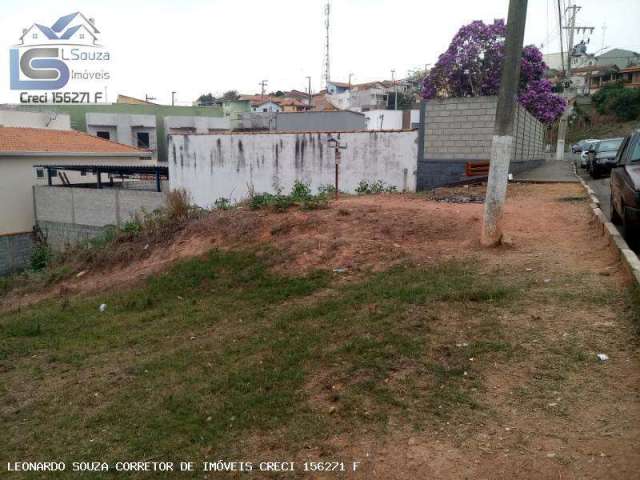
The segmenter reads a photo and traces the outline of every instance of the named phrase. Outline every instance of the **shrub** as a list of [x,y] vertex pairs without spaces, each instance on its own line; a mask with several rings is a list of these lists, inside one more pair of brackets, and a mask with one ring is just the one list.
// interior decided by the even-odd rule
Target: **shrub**
[[321,185],[318,189],[318,194],[324,196],[333,195],[336,193],[336,189],[335,185],[329,184],[325,184],[327,185]]
[[309,185],[298,180],[297,179],[294,183],[290,197],[295,201],[303,201],[311,198],[311,189]]
[[142,230],[142,226],[138,219],[134,219],[125,223],[122,228],[122,232],[129,234],[135,235],[141,232]]
[[45,243],[41,243],[36,245],[32,252],[31,257],[31,269],[36,272],[44,270],[48,265],[52,257],[52,253],[49,247]]
[[365,180],[361,180],[355,190],[359,194],[369,194],[390,193],[397,192],[397,187],[389,184],[381,180],[378,180],[370,184]]
[[634,120],[640,116],[640,90],[634,89],[625,89],[610,99],[610,103],[609,107],[611,112],[615,114],[618,119],[624,121],[630,121]]
[[318,195],[312,195],[310,185],[300,181],[295,181],[290,194],[285,196],[279,188],[275,195],[267,193],[258,194],[250,193],[249,207],[252,209],[271,208],[277,212],[283,212],[295,205],[300,205],[302,209],[311,210],[326,207],[328,204],[327,195],[322,189]]
[[614,114],[619,120],[626,121],[634,120],[640,116],[640,91],[636,89],[625,88],[622,82],[616,82],[618,83],[606,85],[591,97],[599,114]]
[[229,199],[228,198],[220,197],[214,203],[214,205],[216,209],[227,210],[231,208],[231,203]]
[[255,210],[269,206],[273,203],[274,195],[267,193],[260,194],[252,194],[249,201],[249,205],[251,209]]
[[167,216],[173,220],[184,220],[190,218],[192,211],[189,195],[184,189],[178,189],[168,193],[167,198]]
[[301,206],[303,210],[313,210],[320,209],[328,207],[328,200],[325,194],[320,194],[310,198],[304,201]]
[[291,196],[283,195],[279,190],[273,198],[272,206],[275,211],[279,212],[283,212],[295,204],[294,200]]
[[365,180],[361,180],[355,190],[357,194],[365,194],[370,193],[369,185],[367,181]]

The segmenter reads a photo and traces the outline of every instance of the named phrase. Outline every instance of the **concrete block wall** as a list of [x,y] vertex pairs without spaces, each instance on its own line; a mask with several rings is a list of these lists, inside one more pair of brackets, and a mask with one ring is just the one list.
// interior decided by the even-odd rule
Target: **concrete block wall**
[[0,236],[0,276],[6,275],[23,269],[29,266],[34,245],[33,240],[33,235],[30,233],[19,233],[21,234],[6,235]]
[[165,206],[166,194],[157,192],[121,189],[90,189],[42,186],[35,186],[34,193],[36,223],[40,228],[53,249],[60,250],[66,247],[98,236],[109,227],[120,227],[132,219],[135,215],[144,211],[151,212]]
[[[497,104],[497,97],[468,97],[430,100],[426,105],[425,145],[424,158],[418,165],[417,182],[418,189],[422,190],[459,182],[469,180],[465,175],[465,165],[469,162],[490,160],[492,142]],[[514,145],[513,158],[510,168],[510,173],[518,173],[540,165],[544,159],[544,138],[545,126],[518,104],[515,114],[514,123]]]
[[425,151],[425,160],[476,160],[489,159],[497,104],[497,97],[466,97],[462,98],[435,99],[428,102],[426,106]]
[[514,121],[514,149],[513,156],[514,162],[528,162],[536,160],[543,159],[545,154],[544,149],[544,134],[546,127],[528,112],[525,108],[518,104],[516,109]]

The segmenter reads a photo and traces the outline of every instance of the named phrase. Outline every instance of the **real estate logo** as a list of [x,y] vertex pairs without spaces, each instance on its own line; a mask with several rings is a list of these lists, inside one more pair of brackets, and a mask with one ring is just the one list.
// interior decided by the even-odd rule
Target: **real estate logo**
[[94,19],[85,17],[80,11],[59,18],[50,26],[35,23],[24,29],[18,43],[10,49],[10,88],[14,91],[20,91],[19,98],[20,103],[87,103],[105,101],[107,83],[111,78],[111,74],[107,69],[110,59],[110,52],[97,42],[100,31],[96,28]]

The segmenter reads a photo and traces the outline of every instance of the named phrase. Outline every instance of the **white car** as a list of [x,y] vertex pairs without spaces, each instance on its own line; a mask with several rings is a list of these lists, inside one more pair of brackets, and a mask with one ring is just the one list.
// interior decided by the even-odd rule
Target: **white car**
[[580,158],[578,164],[579,168],[586,168],[587,164],[588,156],[589,145],[596,143],[600,140],[591,139],[589,140],[585,140],[584,142],[582,151],[580,153]]

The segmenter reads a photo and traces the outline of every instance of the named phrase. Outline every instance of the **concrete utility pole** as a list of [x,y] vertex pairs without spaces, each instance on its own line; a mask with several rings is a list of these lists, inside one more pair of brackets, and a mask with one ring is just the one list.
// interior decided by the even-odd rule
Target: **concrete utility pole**
[[261,87],[261,94],[262,100],[264,100],[265,94],[265,90],[268,83],[268,81],[266,80],[262,80],[259,84]]
[[481,241],[484,246],[496,246],[502,241],[502,225],[508,178],[508,171],[513,149],[513,126],[517,92],[520,74],[520,69],[527,8],[527,0],[510,0],[505,45],[505,56],[502,70],[501,79],[491,151],[491,158],[485,202]]
[[311,80],[311,76],[307,76],[306,78],[308,81],[308,104],[311,109],[312,101],[312,93]]
[[349,80],[348,82],[349,90],[351,90],[352,86],[352,78],[354,74],[353,73],[349,73],[349,77],[348,75]]
[[395,69],[393,70],[391,70],[392,78],[392,82],[394,89],[394,110],[397,110],[397,88],[395,80]]
[[171,93],[172,97],[172,106],[175,106],[175,96],[177,92],[176,91],[172,91]]
[[327,0],[326,4],[324,8],[325,26],[325,47],[323,66],[323,73],[322,73],[324,84],[325,89],[329,90],[328,89],[329,82],[331,81],[330,62],[330,15],[331,9],[330,0]]
[[[562,28],[568,30],[569,34],[567,50],[567,57],[566,80],[568,87],[565,91],[565,97],[568,102],[568,106],[561,116],[559,124],[556,151],[556,160],[564,160],[566,138],[566,134],[568,129],[568,120],[572,110],[570,105],[571,101],[578,94],[570,84],[571,78],[571,71],[572,67],[571,62],[574,46],[574,31],[593,31],[595,27],[575,27],[577,12],[582,8],[574,4],[572,6],[570,1],[564,13],[571,11],[568,26]],[[560,34],[562,41],[562,30]]]

